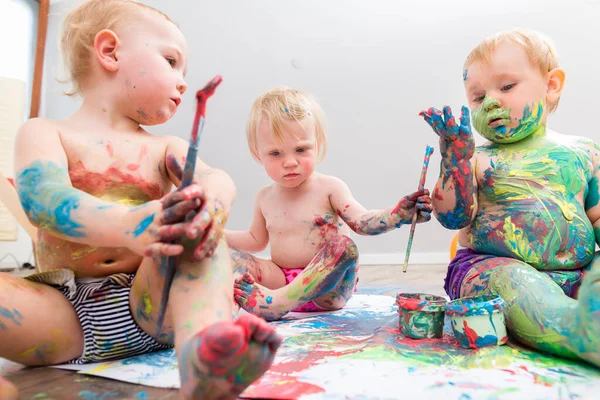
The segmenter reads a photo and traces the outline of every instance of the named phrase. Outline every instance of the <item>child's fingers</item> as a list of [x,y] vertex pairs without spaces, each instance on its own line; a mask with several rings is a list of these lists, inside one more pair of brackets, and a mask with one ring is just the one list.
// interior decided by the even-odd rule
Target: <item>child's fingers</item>
[[445,139],[449,141],[455,141],[458,137],[458,127],[455,119],[452,113],[451,107],[446,106],[443,108],[444,120],[444,124],[446,127],[446,132]]
[[469,107],[463,106],[461,110],[460,131],[460,135],[464,137],[469,136],[471,135],[470,118],[470,112],[468,108]]
[[144,254],[146,257],[150,257],[155,258],[153,257],[168,256],[177,256],[183,252],[183,246],[177,244],[163,243],[154,243],[147,247]]
[[191,198],[193,199],[181,201],[163,210],[161,222],[164,224],[171,224],[183,220],[186,215],[197,208],[201,205],[201,200],[198,198]]
[[202,208],[188,225],[186,232],[188,238],[193,239],[197,238],[201,234],[205,231],[212,221],[212,217],[207,208],[205,203]]
[[432,210],[432,206],[431,204],[423,203],[417,203],[416,205],[416,209],[420,211],[430,211]]
[[420,212],[417,220],[420,222],[426,222],[430,220],[431,218],[431,213],[429,212],[422,211]]
[[163,243],[172,241],[181,238],[186,232],[188,224],[183,222],[181,223],[167,225],[163,226],[158,229],[158,240]]
[[197,198],[204,202],[206,196],[204,190],[199,184],[193,184],[185,188],[169,193],[163,200],[163,208],[168,208],[175,204],[184,200],[189,200],[195,198]]
[[201,242],[195,251],[195,256],[198,260],[203,259],[212,255],[216,246],[217,242],[217,232],[215,228],[211,225],[206,231],[204,236]]

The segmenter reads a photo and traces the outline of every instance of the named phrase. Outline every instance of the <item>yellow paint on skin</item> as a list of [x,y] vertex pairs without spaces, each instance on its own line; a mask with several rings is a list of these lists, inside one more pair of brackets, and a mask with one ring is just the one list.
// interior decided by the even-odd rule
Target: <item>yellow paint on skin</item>
[[65,351],[70,347],[72,340],[62,331],[55,329],[50,329],[51,339],[43,342],[29,349],[24,351],[17,356],[22,357],[28,357],[36,354],[37,353],[42,353],[45,358],[49,356],[55,356]]
[[530,244],[527,238],[512,222],[510,217],[506,217],[504,225],[504,241],[508,248],[509,248],[524,261],[528,263],[539,263],[540,259],[535,253],[531,251]]
[[154,310],[154,308],[151,302],[150,293],[146,290],[144,290],[142,294],[142,299],[144,306],[144,314],[146,315],[150,315]]

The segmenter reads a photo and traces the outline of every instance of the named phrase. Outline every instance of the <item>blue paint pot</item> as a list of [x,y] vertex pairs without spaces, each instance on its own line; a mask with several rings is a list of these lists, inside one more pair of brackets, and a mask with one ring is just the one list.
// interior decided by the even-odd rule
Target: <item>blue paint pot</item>
[[476,349],[489,346],[503,345],[508,341],[504,313],[506,305],[502,298],[496,295],[479,295],[481,296],[466,297],[454,300],[448,303],[446,307],[446,314],[450,319],[451,325],[455,336],[460,346],[464,348]]

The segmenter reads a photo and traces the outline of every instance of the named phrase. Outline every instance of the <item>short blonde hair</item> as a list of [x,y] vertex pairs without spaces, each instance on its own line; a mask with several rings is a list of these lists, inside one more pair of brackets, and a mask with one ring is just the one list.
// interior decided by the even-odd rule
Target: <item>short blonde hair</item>
[[105,29],[115,30],[123,21],[131,21],[131,18],[140,17],[150,10],[165,17],[168,21],[172,22],[165,14],[154,8],[141,3],[135,0],[87,0],[70,11],[63,22],[60,45],[68,77],[65,82],[72,84],[72,90],[65,94],[70,95],[82,94],[82,84],[89,74],[92,65],[91,60],[94,47],[94,41],[97,33]]
[[[524,49],[532,66],[538,69],[544,77],[552,70],[559,67],[557,52],[551,40],[540,32],[522,29],[514,29],[500,32],[486,38],[472,49],[465,61],[464,68],[465,69],[474,62],[481,62],[488,65],[491,61],[491,56],[501,42],[506,41],[518,44]],[[549,112],[554,112],[558,105],[560,98],[553,103],[549,105]]]
[[251,153],[256,160],[260,162],[257,146],[257,132],[261,121],[264,117],[270,122],[273,135],[278,140],[283,141],[282,122],[294,120],[301,121],[308,116],[313,118],[315,125],[317,160],[322,161],[326,153],[327,145],[324,123],[324,116],[320,107],[314,99],[307,93],[289,88],[289,87],[282,86],[270,90],[260,95],[253,103],[247,123],[246,128],[246,134],[249,147]]

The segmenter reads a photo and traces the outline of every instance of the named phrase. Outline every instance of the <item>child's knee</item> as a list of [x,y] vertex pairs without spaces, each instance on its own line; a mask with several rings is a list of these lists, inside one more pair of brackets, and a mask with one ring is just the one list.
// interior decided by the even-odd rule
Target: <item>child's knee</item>
[[358,260],[358,250],[357,246],[353,240],[349,237],[344,235],[337,235],[332,238],[327,244],[334,248],[335,253],[343,253],[344,258],[352,260]]

